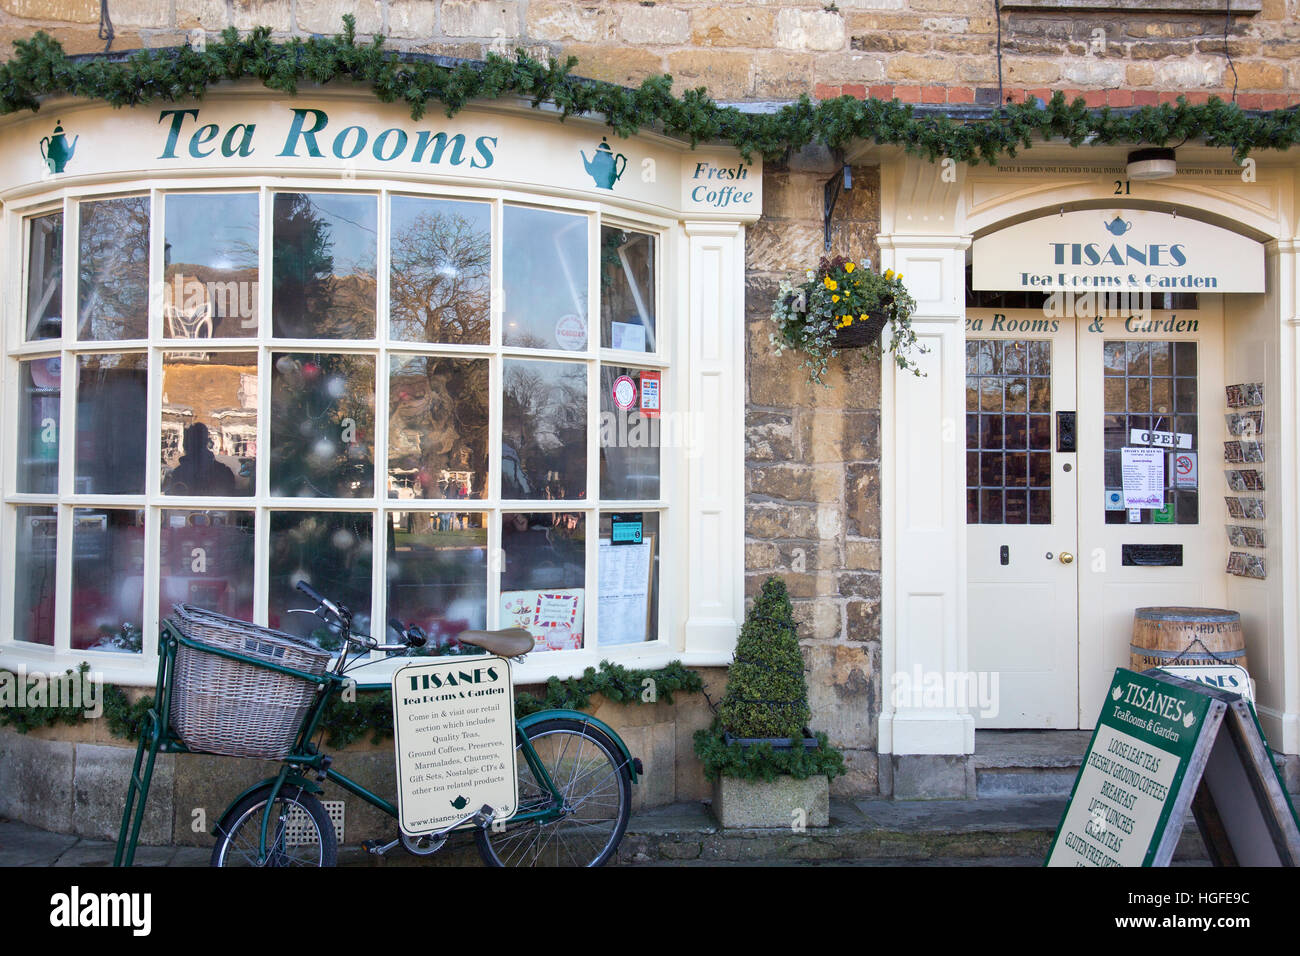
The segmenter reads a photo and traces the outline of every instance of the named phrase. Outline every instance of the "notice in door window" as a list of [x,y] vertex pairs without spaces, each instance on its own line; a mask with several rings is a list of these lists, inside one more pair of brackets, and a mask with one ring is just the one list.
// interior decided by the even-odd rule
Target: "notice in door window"
[[1164,468],[1165,452],[1158,448],[1142,448],[1124,447],[1122,451],[1122,477],[1125,507],[1131,509],[1161,509],[1164,505]]

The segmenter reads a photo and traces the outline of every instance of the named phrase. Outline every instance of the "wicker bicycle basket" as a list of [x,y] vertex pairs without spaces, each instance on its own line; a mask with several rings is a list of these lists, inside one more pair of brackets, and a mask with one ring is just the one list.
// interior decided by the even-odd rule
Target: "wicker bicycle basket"
[[[190,750],[242,757],[280,759],[290,752],[303,718],[313,700],[317,685],[300,678],[182,645],[177,649],[169,720],[174,731]],[[191,640],[274,664],[317,675],[323,673],[332,655],[294,636],[189,605],[175,605],[173,622],[179,631]]]

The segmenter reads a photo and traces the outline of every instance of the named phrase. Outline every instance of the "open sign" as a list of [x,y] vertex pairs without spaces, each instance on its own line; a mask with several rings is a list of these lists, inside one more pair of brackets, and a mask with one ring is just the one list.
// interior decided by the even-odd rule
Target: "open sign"
[[1130,429],[1130,442],[1135,445],[1151,447],[1176,448],[1190,449],[1192,445],[1192,435],[1188,433],[1176,433],[1139,429]]

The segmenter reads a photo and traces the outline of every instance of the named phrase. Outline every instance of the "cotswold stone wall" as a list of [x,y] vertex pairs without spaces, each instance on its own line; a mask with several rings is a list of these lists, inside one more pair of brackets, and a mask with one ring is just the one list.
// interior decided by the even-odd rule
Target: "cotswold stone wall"
[[[833,359],[827,387],[809,384],[798,353],[771,354],[771,305],[780,280],[794,273],[796,280],[823,255],[822,187],[834,166],[798,163],[764,174],[764,217],[747,233],[747,262],[746,593],[753,596],[769,573],[780,574],[787,583],[801,627],[814,729],[826,731],[834,744],[844,748],[851,774],[834,782],[837,792],[858,794],[876,792],[876,723],[880,707],[880,366],[855,351]],[[879,198],[878,168],[854,168],[853,189],[842,194],[835,207],[834,252],[878,262]]]
[[[683,86],[705,86],[714,97],[728,100],[796,98],[799,94],[877,96],[926,103],[996,103],[1000,97],[994,0],[818,0],[782,3],[687,0],[108,0],[116,50],[183,43],[187,31],[268,25],[279,35],[338,32],[343,13],[354,13],[361,35],[385,34],[394,48],[473,58],[522,46],[535,55],[569,54],[579,58],[579,74],[634,85],[648,75],[669,72]],[[1193,101],[1231,93],[1247,108],[1275,108],[1300,101],[1300,0],[1230,0],[1234,15],[1224,15],[1227,0],[1165,0],[1138,4],[1113,2],[1107,12],[1093,0],[1006,0],[1002,4],[1002,96],[1044,95],[1055,89],[1118,107],[1168,101],[1185,92]],[[75,53],[99,51],[100,0],[0,0],[0,45],[46,28]]]

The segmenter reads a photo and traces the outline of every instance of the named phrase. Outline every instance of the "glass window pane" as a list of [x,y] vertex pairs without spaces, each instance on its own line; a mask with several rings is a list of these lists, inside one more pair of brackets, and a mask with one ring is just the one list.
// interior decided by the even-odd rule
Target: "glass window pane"
[[586,497],[587,388],[585,366],[571,363],[506,359],[504,365],[502,464],[502,497],[508,499],[581,499]]
[[[660,498],[660,417],[645,417],[640,410],[643,371],[636,369],[613,366],[601,366],[600,375],[600,467],[601,497],[609,499],[649,500]],[[658,386],[660,373],[652,372],[654,387]]]
[[489,360],[483,359],[464,359],[430,356],[391,356],[390,361],[389,403],[388,496],[395,499],[482,498],[488,495]]
[[409,342],[488,344],[490,337],[491,210],[489,204],[395,196],[391,202],[390,333],[393,340]]
[[[425,648],[408,652],[412,656],[483,652],[476,647],[460,644],[456,636],[466,630],[481,630],[487,626],[487,515],[476,512],[393,511],[387,514],[387,615],[405,624],[415,624],[424,629],[430,639]],[[389,631],[389,641],[399,640],[395,632]]]
[[52,646],[54,642],[57,536],[57,515],[54,507],[19,507],[14,510],[16,525],[16,557],[14,569],[15,594],[13,639]]
[[503,257],[504,315],[503,344],[530,348],[582,350],[587,349],[588,279],[588,217],[518,206],[504,206]]
[[147,357],[145,353],[103,353],[78,356],[75,492],[86,494],[143,494],[145,490],[147,407]]
[[71,649],[141,653],[144,580],[144,511],[131,509],[74,508],[71,619]]
[[656,348],[655,283],[655,236],[602,225],[601,232],[601,346],[638,352],[654,352]]
[[114,340],[144,338],[148,336],[150,199],[147,195],[80,203],[78,300],[79,308],[77,337],[82,340]]
[[168,510],[161,511],[159,619],[170,617],[176,604],[191,604],[243,620],[252,620],[254,612],[254,517],[252,511],[200,510]]
[[257,356],[255,352],[188,352],[163,354],[163,404],[161,416],[161,490],[165,495],[248,496],[254,493],[257,451]]
[[272,353],[270,480],[272,496],[359,498],[373,495],[373,453],[375,357],[343,354]]
[[165,197],[163,335],[174,338],[245,337],[257,335],[259,295],[259,203],[257,194],[173,194]]
[[502,546],[505,556],[505,567],[501,576],[500,627],[522,627],[530,631],[537,641],[536,651],[582,648],[585,618],[585,516],[577,513],[508,513],[502,516]]
[[273,233],[273,335],[283,338],[369,339],[375,336],[377,232],[378,197],[374,196],[322,193],[284,193],[275,195]]
[[54,494],[58,492],[58,477],[61,359],[56,356],[19,362],[18,459],[16,490],[20,493]]
[[61,318],[63,304],[62,299],[63,213],[59,212],[33,218],[28,221],[28,265],[25,337],[29,341],[60,337],[62,333]]
[[365,633],[371,633],[372,520],[370,514],[326,511],[271,511],[270,515],[268,583],[269,588],[268,621],[270,626],[307,639],[328,650],[337,651],[339,647],[338,635],[318,618],[308,614],[289,614],[288,609],[307,607],[312,603],[295,587],[302,579],[331,601],[346,605],[352,613],[355,628]]
[[601,514],[598,576],[599,584],[597,643],[600,647],[644,642],[658,639],[658,599],[660,554],[662,550],[659,513],[654,512],[620,513],[621,518],[641,521],[641,540],[615,544],[612,538],[612,514]]

